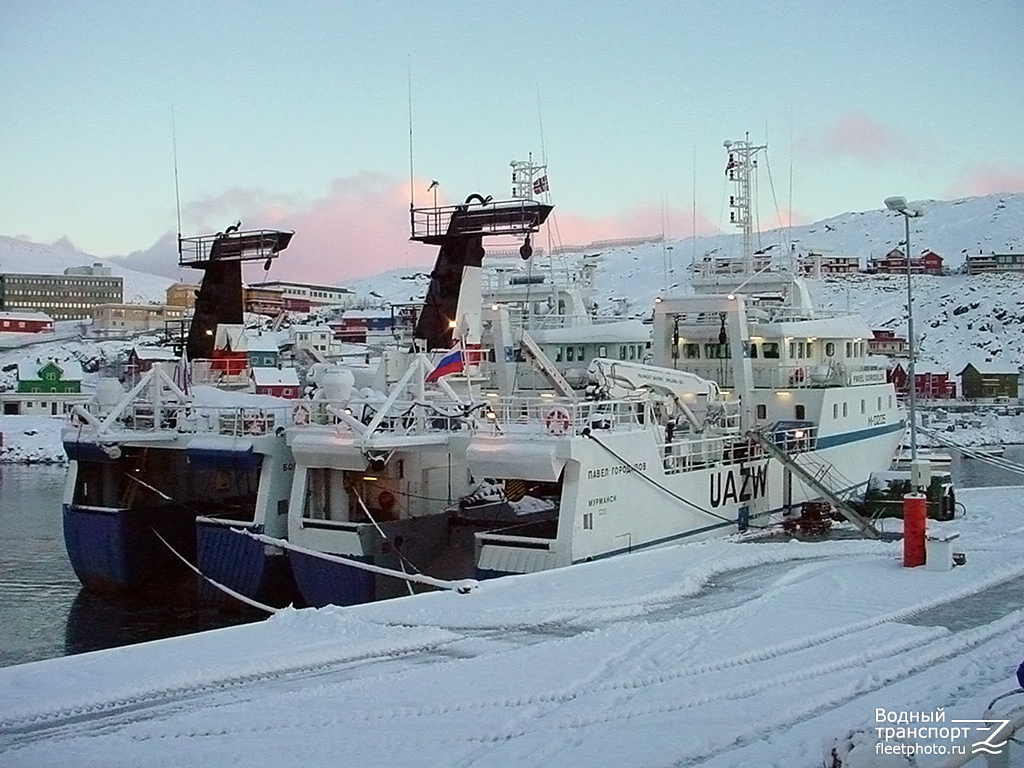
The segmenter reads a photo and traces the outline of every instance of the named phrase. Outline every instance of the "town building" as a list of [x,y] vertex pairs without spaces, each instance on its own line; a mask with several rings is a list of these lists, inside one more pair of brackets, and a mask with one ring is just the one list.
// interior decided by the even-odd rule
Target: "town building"
[[111,268],[98,263],[91,266],[71,267],[65,270],[63,275],[18,273],[0,273],[0,310],[9,311],[38,310],[57,320],[90,318],[93,307],[108,303],[121,303],[123,299],[123,278],[111,275]]
[[[870,260],[867,271],[886,274],[907,274],[907,259],[902,249],[895,248],[882,257]],[[914,274],[925,274],[940,275],[945,274],[945,270],[943,257],[931,250],[926,250],[918,257],[910,259],[910,271]]]
[[355,292],[350,289],[341,287],[306,283],[279,281],[269,281],[260,284],[259,289],[264,290],[272,290],[281,292],[282,309],[287,311],[306,312],[318,307],[325,306],[350,305],[355,298]]
[[93,336],[108,338],[123,338],[137,334],[153,331],[164,331],[168,326],[181,322],[186,312],[185,307],[173,305],[109,303],[96,306],[92,309],[93,322],[91,332]]
[[54,330],[52,318],[41,312],[0,312],[0,333],[48,333]]
[[859,257],[853,256],[847,256],[817,252],[809,252],[800,257],[799,270],[802,276],[814,279],[820,279],[831,275],[844,274],[852,274],[860,272],[861,266]]
[[268,288],[262,285],[257,287],[245,287],[243,300],[245,311],[251,313],[265,315],[273,317],[281,313],[286,308],[282,290]]
[[195,305],[196,293],[199,289],[198,285],[181,282],[177,282],[167,288],[165,301],[167,305],[189,309],[193,309]]
[[892,357],[909,357],[909,346],[907,339],[895,335],[894,331],[887,329],[872,329],[872,338],[867,340],[867,349],[869,354],[881,355]]
[[968,274],[978,274],[988,272],[1017,272],[1024,271],[1024,252],[1018,253],[1009,252],[1003,253],[992,252],[987,254],[966,255],[965,267]]
[[[948,371],[940,371],[920,370],[915,367],[915,395],[920,400],[952,400],[957,398],[957,386]],[[901,364],[897,364],[888,373],[887,377],[899,394],[904,395],[908,394],[908,372]]]
[[297,398],[300,394],[300,385],[297,372],[294,368],[281,368],[256,367],[249,369],[255,394],[262,394],[285,398]]
[[0,403],[4,415],[62,416],[68,414],[75,405],[86,402],[92,395],[81,391],[83,372],[78,361],[56,361],[48,359],[31,364],[19,364],[17,372],[18,378],[15,391],[0,393]]
[[369,335],[389,334],[394,324],[394,319],[391,311],[380,309],[374,310],[346,310],[339,320],[332,321],[328,324],[336,340],[347,343],[366,344]]
[[960,372],[962,397],[966,399],[995,399],[1008,398],[1017,399],[1018,393],[1019,371],[1010,369],[1004,364],[996,364],[988,363],[982,364],[968,363]]

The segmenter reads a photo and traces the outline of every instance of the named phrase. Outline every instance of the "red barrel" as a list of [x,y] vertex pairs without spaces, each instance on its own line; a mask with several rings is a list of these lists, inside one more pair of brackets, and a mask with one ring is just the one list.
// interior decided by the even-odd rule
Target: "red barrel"
[[925,545],[927,512],[925,494],[911,493],[904,496],[903,505],[903,567],[916,567],[926,564],[926,550]]

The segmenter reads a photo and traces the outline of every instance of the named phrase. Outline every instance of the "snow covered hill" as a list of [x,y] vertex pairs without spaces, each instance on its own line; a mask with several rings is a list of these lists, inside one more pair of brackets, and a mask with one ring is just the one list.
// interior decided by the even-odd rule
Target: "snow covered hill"
[[[922,365],[958,372],[968,361],[1005,365],[1010,371],[1024,364],[1024,296],[1019,289],[1024,275],[995,274],[982,276],[918,277],[914,278],[915,316]],[[725,234],[622,247],[597,248],[583,252],[600,255],[596,283],[599,312],[623,311],[636,317],[648,314],[656,296],[688,291],[687,268],[693,260],[711,252],[739,254],[739,235]],[[911,247],[916,254],[928,248],[937,252],[954,272],[963,264],[965,254],[994,251],[1024,251],[1024,193],[999,194],[948,201],[917,201],[925,216],[912,220]],[[766,231],[756,235],[757,248],[791,248],[866,259],[881,256],[902,243],[905,230],[903,218],[882,209],[846,213],[812,224]],[[872,326],[906,334],[906,285],[904,277],[855,275],[818,282],[812,287],[823,309],[849,310],[863,315]],[[369,305],[420,300],[424,296],[436,250],[424,247],[421,266],[397,269],[347,284]],[[60,272],[65,268],[98,260],[65,241],[46,246],[0,236],[0,271]],[[537,257],[526,263],[516,258],[485,259],[485,265],[549,274],[553,279],[568,279],[584,255],[576,252],[565,256]],[[124,275],[126,301],[161,301],[170,278],[135,272],[111,263],[115,274]],[[549,252],[558,253],[557,244],[537,242]]]
[[47,245],[0,235],[0,273],[62,274],[66,268],[100,263],[110,267],[113,275],[124,277],[124,301],[130,303],[164,303],[167,287],[177,281],[170,278],[127,269],[116,264],[81,251],[66,239]]
[[[1010,371],[1024,365],[1024,291],[1024,275],[1005,274],[913,277],[915,321],[921,366],[957,372],[968,362],[1004,364]],[[711,252],[739,255],[740,236],[729,234],[613,248],[597,248],[587,254],[600,254],[596,282],[599,311],[608,312],[623,306],[627,314],[641,317],[649,313],[655,296],[688,291],[687,269],[693,260]],[[911,246],[915,255],[929,248],[940,254],[951,271],[961,268],[966,254],[1014,250],[1024,252],[1024,194],[1004,194],[950,201],[918,201],[925,215],[912,221]],[[787,248],[859,257],[863,263],[903,244],[905,221],[897,214],[882,210],[848,213],[806,226],[772,230],[755,235],[757,248]],[[906,278],[898,275],[849,275],[811,283],[821,308],[862,314],[873,328],[885,328],[906,335]],[[394,270],[350,284],[368,304],[422,299],[429,281],[429,267]],[[527,263],[503,257],[489,265],[563,279],[577,268],[583,254],[575,253],[564,256],[538,257]],[[425,249],[428,260],[435,256],[432,250]]]

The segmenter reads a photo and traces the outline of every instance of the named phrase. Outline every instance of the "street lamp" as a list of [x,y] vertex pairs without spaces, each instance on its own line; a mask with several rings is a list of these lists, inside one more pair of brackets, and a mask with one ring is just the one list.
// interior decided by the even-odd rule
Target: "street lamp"
[[911,452],[911,490],[903,499],[903,566],[910,567],[924,565],[926,561],[926,543],[927,500],[923,488],[928,481],[929,465],[928,461],[918,462],[916,431],[916,388],[915,373],[916,347],[914,334],[910,229],[910,219],[923,215],[922,210],[909,208],[905,198],[897,196],[884,199],[884,203],[887,209],[903,215],[905,223],[906,273],[907,279],[909,409]]
[[909,208],[905,197],[886,197],[884,204],[888,210],[901,214],[905,221],[905,234],[908,324],[908,383],[912,481],[915,490],[920,490],[920,477],[914,475],[918,459],[916,427],[916,382],[915,378],[916,348],[914,332],[910,228],[910,219],[922,216],[922,210]]

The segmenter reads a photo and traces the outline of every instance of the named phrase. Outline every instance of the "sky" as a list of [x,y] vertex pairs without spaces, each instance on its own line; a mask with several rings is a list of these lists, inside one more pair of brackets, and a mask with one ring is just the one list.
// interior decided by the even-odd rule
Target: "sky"
[[812,0],[711,4],[699,2],[484,3],[350,2],[89,2],[5,0],[0,5],[0,74],[5,82],[0,130],[0,234],[46,243],[65,238],[89,254],[112,257],[147,250],[179,226],[186,236],[218,231],[240,218],[245,228],[276,227],[297,231],[293,243],[274,268],[274,277],[336,283],[401,265],[430,264],[434,249],[408,242],[410,191],[417,205],[433,204],[430,181],[438,180],[438,203],[458,202],[475,191],[501,199],[509,192],[510,160],[546,161],[556,215],[552,238],[564,244],[666,233],[670,238],[727,229],[724,140],[745,137],[769,147],[759,178],[759,224],[806,223],[847,211],[879,208],[884,197],[899,194],[914,200],[1024,191],[1024,159],[1010,142],[1024,118],[1024,98],[1014,60],[1024,9],[1019,0],[822,3]]

